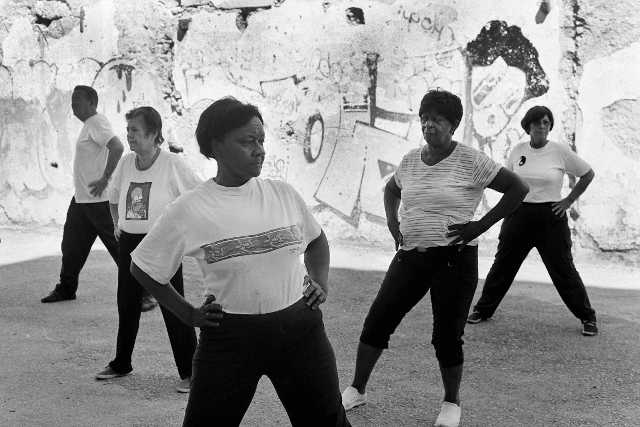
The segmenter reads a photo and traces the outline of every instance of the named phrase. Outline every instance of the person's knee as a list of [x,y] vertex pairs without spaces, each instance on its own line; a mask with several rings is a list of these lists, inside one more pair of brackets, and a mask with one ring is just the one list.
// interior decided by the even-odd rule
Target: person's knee
[[458,366],[464,363],[464,355],[461,340],[453,339],[441,339],[437,340],[433,340],[432,343],[436,352],[436,357],[442,367],[447,368]]
[[374,347],[380,349],[388,349],[388,344],[390,339],[391,333],[386,332],[383,330],[369,327],[365,324],[362,332],[360,338],[360,342],[369,346]]

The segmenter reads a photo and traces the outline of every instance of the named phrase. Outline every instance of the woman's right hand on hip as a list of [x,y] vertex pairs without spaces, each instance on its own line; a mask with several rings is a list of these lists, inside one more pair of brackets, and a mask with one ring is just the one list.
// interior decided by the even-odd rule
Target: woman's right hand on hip
[[219,325],[218,320],[223,317],[222,306],[218,303],[215,302],[216,299],[214,295],[209,295],[204,303],[199,307],[193,309],[189,317],[189,325],[200,328],[205,327],[218,327]]

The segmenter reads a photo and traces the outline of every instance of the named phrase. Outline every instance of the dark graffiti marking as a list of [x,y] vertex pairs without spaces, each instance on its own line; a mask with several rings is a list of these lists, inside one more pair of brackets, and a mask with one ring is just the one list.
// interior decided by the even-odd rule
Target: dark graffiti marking
[[529,40],[522,34],[521,29],[515,26],[509,26],[503,21],[491,21],[483,28],[475,39],[468,43],[465,49],[466,56],[472,66],[487,66],[493,63],[498,57],[502,57],[506,64],[521,70],[526,74],[525,100],[545,94],[549,89],[549,81],[538,60],[538,52]]

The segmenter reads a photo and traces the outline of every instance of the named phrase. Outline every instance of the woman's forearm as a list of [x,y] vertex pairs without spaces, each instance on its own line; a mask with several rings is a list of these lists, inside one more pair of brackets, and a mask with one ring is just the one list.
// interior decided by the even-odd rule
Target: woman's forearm
[[579,178],[578,182],[577,182],[572,190],[567,197],[572,203],[576,201],[586,190],[594,178],[596,176],[592,168],[586,174]]
[[158,301],[161,304],[168,309],[186,324],[191,325],[191,314],[195,307],[191,304],[176,291],[170,283],[162,284],[156,281],[143,271],[132,261],[130,268],[132,274],[144,288],[148,290]]
[[119,217],[118,208],[119,204],[115,204],[109,203],[109,206],[112,219],[114,226],[114,227],[118,225],[119,221]]
[[387,220],[387,224],[398,222],[398,212],[401,200],[401,197],[395,194],[390,190],[388,186],[386,186],[384,192],[383,200],[384,204],[385,212]]
[[504,168],[502,168],[494,180],[488,187],[503,193],[503,195],[497,204],[478,221],[487,229],[512,212],[520,205],[529,191],[529,187],[525,180],[514,173]]
[[330,252],[327,239],[323,231],[321,229],[321,234],[308,245],[304,255],[304,262],[310,278],[315,282],[319,284],[323,291],[328,295],[328,276],[330,264]]

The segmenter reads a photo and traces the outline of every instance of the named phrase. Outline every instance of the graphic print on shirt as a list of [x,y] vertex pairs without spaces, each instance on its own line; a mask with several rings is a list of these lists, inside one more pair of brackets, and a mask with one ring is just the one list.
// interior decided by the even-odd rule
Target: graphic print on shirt
[[204,251],[204,260],[209,264],[235,257],[240,256],[261,254],[273,251],[288,246],[301,245],[303,242],[303,236],[297,225],[292,225],[287,227],[283,227],[267,231],[259,234],[230,238],[211,243],[201,246]]
[[139,183],[131,182],[127,192],[125,220],[148,220],[149,198],[150,194],[151,182]]

